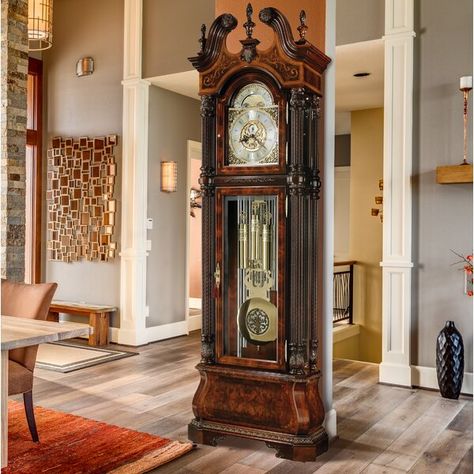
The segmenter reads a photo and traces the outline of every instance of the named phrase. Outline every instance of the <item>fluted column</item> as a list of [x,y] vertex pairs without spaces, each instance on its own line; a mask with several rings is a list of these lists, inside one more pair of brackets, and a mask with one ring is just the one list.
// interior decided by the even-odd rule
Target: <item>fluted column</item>
[[202,196],[202,320],[201,343],[201,363],[211,364],[215,362],[215,291],[214,274],[216,265],[215,250],[215,187],[214,183],[215,169],[215,152],[216,102],[215,98],[211,96],[202,96],[201,100],[202,140],[202,163],[200,181]]

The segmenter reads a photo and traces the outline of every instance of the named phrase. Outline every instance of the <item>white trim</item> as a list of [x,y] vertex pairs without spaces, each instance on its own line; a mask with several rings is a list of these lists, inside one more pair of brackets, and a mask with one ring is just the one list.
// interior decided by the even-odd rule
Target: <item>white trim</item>
[[144,345],[150,343],[181,336],[188,335],[188,324],[186,320],[158,326],[148,327],[143,333],[143,338],[141,339],[139,344],[133,343],[134,339],[132,337],[132,343],[123,342],[127,340],[127,334],[124,333],[122,329],[113,327],[109,328],[109,339],[111,342],[125,345],[136,346]]
[[360,326],[357,324],[345,324],[343,325],[337,326],[333,328],[333,344],[337,343],[356,336],[360,334]]
[[[419,366],[412,366],[412,382],[414,386],[425,388],[438,389],[438,384],[437,377],[436,368],[431,367]],[[464,375],[462,388],[460,393],[471,395],[473,394],[473,374],[465,371]]]
[[197,314],[199,315],[192,315],[188,316],[188,330],[189,332],[193,331],[200,330],[202,326],[202,314]]
[[[200,142],[191,140],[187,140],[187,166],[186,189],[187,192],[186,197],[186,238],[185,261],[185,313],[189,331],[199,329],[200,329],[200,322],[198,327],[196,327],[196,323],[189,314],[191,302],[196,303],[199,299],[199,308],[201,308],[201,299],[189,297],[190,289],[190,266],[189,262],[190,250],[190,210],[189,192],[191,185],[191,167],[190,165],[191,159],[198,159],[202,160],[202,147]],[[198,318],[201,321],[201,317]],[[195,329],[191,329],[192,326]]]
[[411,175],[412,171],[413,63],[414,23],[414,0],[385,0],[385,32],[384,41],[385,55],[384,100],[384,200],[382,279],[383,283],[382,302],[382,361],[378,377],[381,382],[408,386],[412,384],[412,372],[410,366],[411,294],[412,203]]
[[326,411],[325,418],[323,424],[324,427],[328,435],[330,441],[335,439],[337,436],[337,415],[336,411],[333,407],[332,409],[327,412]]
[[189,300],[189,307],[195,309],[202,309],[202,298],[194,298],[190,297]]
[[148,333],[145,320],[147,312],[146,292],[147,272],[147,230],[146,225],[147,209],[148,135],[148,114],[149,82],[141,79],[142,41],[142,0],[124,0],[124,43],[123,90],[122,187],[121,205],[122,213],[121,225],[120,280],[120,330],[118,334],[118,342],[129,345],[140,345],[148,342]]
[[[337,433],[336,414],[333,404],[333,370],[332,366],[333,352],[333,284],[334,244],[334,160],[335,124],[335,64],[332,60],[325,73],[324,88],[324,133],[323,170],[324,170],[322,191],[323,221],[323,253],[322,270],[323,274],[322,291],[322,297],[323,303],[320,333],[322,346],[321,351],[321,357],[322,385],[320,389],[326,415],[325,427],[330,438],[335,437]],[[325,37],[325,53],[332,58],[336,58],[335,50],[336,16],[336,2],[326,2]]]

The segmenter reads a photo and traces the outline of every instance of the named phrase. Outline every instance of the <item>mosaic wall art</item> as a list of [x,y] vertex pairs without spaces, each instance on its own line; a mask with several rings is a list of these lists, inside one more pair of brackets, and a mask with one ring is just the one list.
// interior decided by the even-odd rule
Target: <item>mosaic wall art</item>
[[117,250],[117,244],[114,240],[116,209],[117,204],[114,198],[114,188],[117,171],[114,150],[118,140],[116,135],[92,138],[82,137],[78,139],[58,137],[52,139],[52,148],[48,149],[48,188],[47,192],[48,210],[48,259],[57,261],[72,262],[84,259],[91,261],[107,261],[114,258]]

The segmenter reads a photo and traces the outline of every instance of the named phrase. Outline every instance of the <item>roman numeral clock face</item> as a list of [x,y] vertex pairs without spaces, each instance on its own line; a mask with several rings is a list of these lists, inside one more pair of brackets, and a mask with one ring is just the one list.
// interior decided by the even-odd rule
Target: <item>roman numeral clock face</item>
[[278,164],[278,106],[274,104],[272,94],[264,85],[257,83],[244,86],[237,94],[229,110],[228,119],[228,165],[233,166],[258,166]]

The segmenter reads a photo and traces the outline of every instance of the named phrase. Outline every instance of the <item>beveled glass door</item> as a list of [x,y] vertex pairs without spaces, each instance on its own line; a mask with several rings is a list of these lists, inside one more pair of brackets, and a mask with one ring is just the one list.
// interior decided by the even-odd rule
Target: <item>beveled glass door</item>
[[283,289],[283,265],[280,261],[278,248],[284,244],[285,237],[279,233],[279,225],[284,207],[284,190],[258,188],[247,191],[246,195],[239,189],[218,191],[218,209],[222,209],[218,216],[217,223],[219,236],[217,244],[220,281],[217,304],[219,328],[218,341],[218,356],[221,362],[248,366],[250,361],[257,367],[275,367],[284,364],[284,352],[278,342],[284,340],[282,295]]

